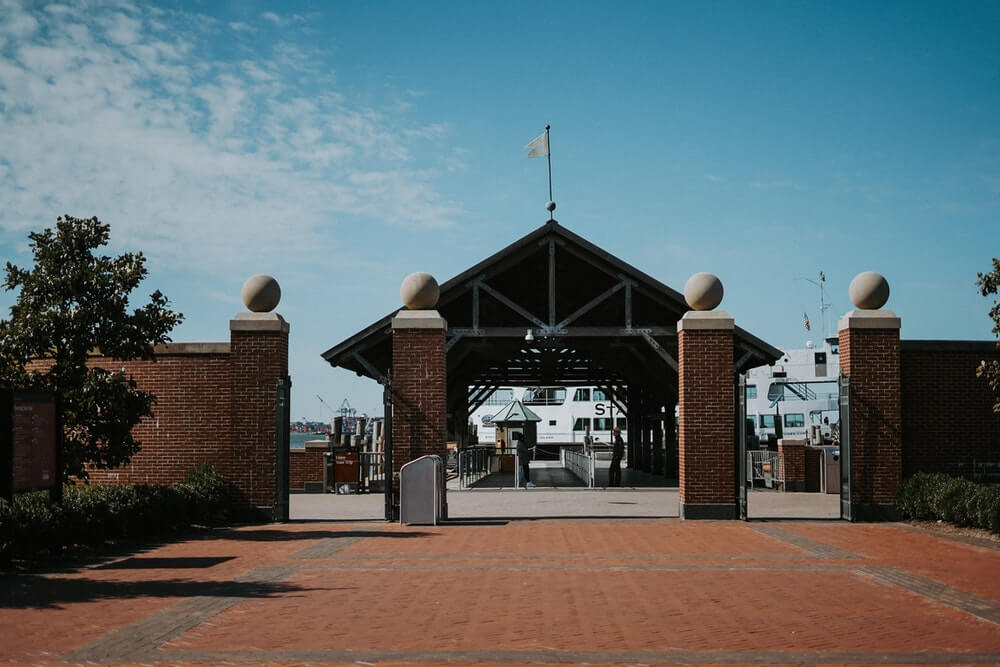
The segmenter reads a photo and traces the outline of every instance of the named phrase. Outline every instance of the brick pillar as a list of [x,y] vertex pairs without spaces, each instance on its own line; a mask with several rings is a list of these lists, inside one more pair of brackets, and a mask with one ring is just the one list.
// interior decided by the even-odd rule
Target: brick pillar
[[733,332],[734,322],[727,312],[689,311],[678,321],[679,435],[679,464],[680,518],[685,519],[736,519],[738,514],[734,464],[735,456]]
[[277,313],[240,313],[230,322],[231,338],[230,346],[232,419],[232,440],[231,471],[222,471],[243,493],[252,505],[269,510],[273,507],[276,500],[275,475],[277,453],[276,444],[276,384],[279,378],[288,376],[288,345],[289,325]]
[[399,493],[399,469],[406,463],[425,455],[436,454],[446,459],[446,369],[445,340],[446,322],[436,310],[401,310],[392,320],[393,357],[392,374],[393,403],[392,430],[393,495],[398,511]]
[[840,367],[842,375],[850,377],[850,498],[841,498],[852,520],[866,521],[896,518],[895,497],[902,478],[902,459],[899,319],[891,310],[853,310],[839,321]]
[[783,438],[778,440],[778,452],[782,459],[783,464],[784,484],[783,491],[800,492],[805,490],[805,440]]

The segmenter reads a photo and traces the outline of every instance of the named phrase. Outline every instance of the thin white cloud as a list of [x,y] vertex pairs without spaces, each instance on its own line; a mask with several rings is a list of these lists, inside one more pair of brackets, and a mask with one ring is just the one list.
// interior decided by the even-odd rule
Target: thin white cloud
[[[173,11],[155,11],[122,3],[89,6],[86,11],[61,6],[38,9],[8,3],[0,14],[0,114],[0,241],[15,244],[28,230],[51,224],[58,214],[97,215],[113,225],[115,242],[141,248],[160,262],[223,271],[257,261],[255,255],[312,248],[341,221],[369,220],[394,225],[431,228],[451,225],[462,210],[441,197],[434,184],[449,167],[436,144],[447,140],[447,125],[414,125],[389,104],[383,109],[352,103],[351,96],[334,88],[333,64],[291,42],[268,45],[225,22]],[[219,61],[211,55],[219,35],[249,41],[237,61]],[[411,164],[420,150],[427,151],[437,168],[416,169]]]

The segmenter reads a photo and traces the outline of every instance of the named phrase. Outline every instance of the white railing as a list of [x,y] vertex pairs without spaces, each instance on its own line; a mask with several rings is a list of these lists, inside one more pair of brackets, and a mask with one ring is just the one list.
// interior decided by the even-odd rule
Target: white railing
[[785,480],[783,455],[773,451],[760,450],[760,451],[747,451],[747,480],[752,488],[757,481],[761,482],[766,488],[771,488],[778,484],[783,485]]
[[564,468],[568,470],[584,482],[588,488],[593,488],[595,483],[595,457],[584,454],[563,448],[560,452],[561,463]]

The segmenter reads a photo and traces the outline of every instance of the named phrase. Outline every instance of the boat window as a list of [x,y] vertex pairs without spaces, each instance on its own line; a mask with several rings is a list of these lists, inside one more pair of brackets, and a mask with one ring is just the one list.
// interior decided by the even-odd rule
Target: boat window
[[598,417],[594,419],[594,431],[610,431],[612,428],[612,419],[608,417]]
[[525,392],[523,401],[525,405],[562,405],[566,397],[566,389],[561,387],[540,387],[538,388],[530,389]]
[[575,392],[573,400],[576,401],[590,401],[590,388],[578,388]]
[[589,418],[576,418],[573,427],[573,431],[586,431],[589,426],[590,420]]
[[745,390],[746,388],[746,399],[757,399],[757,389],[756,385],[746,385]]
[[557,420],[549,420],[549,426],[556,426],[557,424]]
[[766,428],[773,429],[775,424],[774,415],[760,415],[760,428]]
[[482,405],[491,406],[506,405],[513,400],[513,389],[507,388],[502,388],[494,391],[486,400]]
[[769,386],[768,391],[767,397],[770,402],[783,397],[785,385],[780,383],[774,383]]
[[799,413],[784,414],[784,425],[787,427],[804,427],[805,423],[804,418],[804,414]]
[[594,388],[592,396],[594,401],[603,401],[608,400],[603,390]]

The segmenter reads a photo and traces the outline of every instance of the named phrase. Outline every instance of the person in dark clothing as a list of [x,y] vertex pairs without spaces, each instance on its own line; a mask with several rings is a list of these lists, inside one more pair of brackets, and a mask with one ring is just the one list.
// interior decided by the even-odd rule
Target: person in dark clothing
[[621,487],[621,471],[620,467],[621,461],[624,455],[624,442],[621,436],[621,428],[615,427],[613,431],[613,440],[612,457],[609,469],[609,486],[614,487]]
[[526,488],[532,488],[535,486],[530,480],[530,449],[525,436],[523,433],[514,432],[512,438],[517,442],[516,446],[517,458],[521,468],[521,476]]

